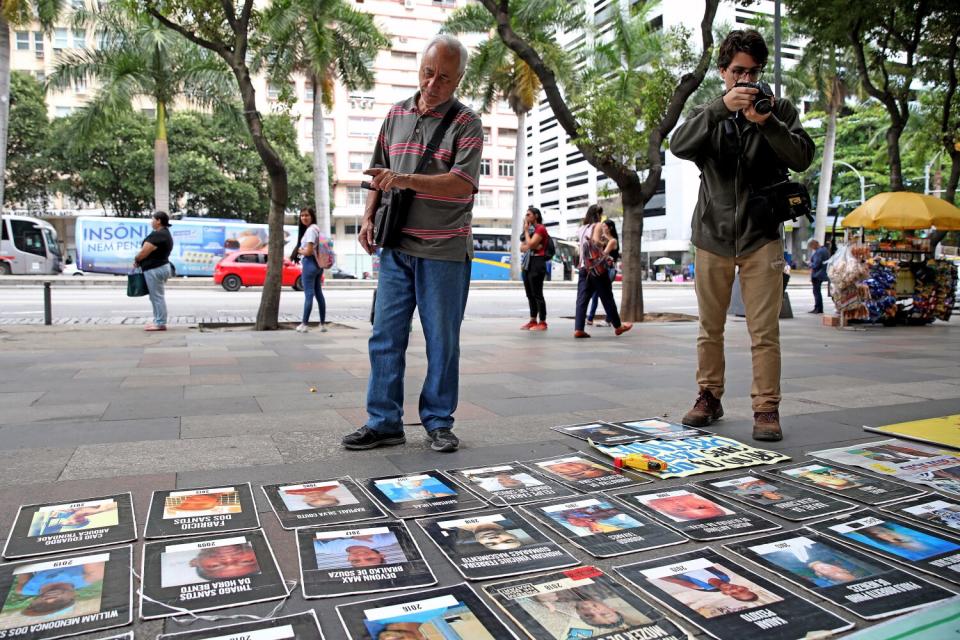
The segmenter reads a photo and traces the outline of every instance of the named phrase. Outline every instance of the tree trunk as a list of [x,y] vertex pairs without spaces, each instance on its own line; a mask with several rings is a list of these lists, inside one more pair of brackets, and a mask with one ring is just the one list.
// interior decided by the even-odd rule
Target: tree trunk
[[621,189],[621,198],[623,210],[623,219],[621,239],[622,268],[623,272],[620,312],[622,320],[626,322],[642,322],[644,318],[644,304],[642,288],[642,236],[644,220],[643,216],[646,199],[643,194],[641,183]]
[[321,232],[331,238],[331,222],[328,165],[326,157],[326,149],[324,116],[321,89],[315,75],[311,75],[310,81],[313,88],[313,123],[312,127],[313,143],[313,163],[314,175],[315,207]]
[[525,198],[524,186],[525,166],[525,128],[526,112],[517,114],[518,124],[514,168],[515,173],[514,180],[514,191],[511,230],[511,257],[510,278],[514,281],[519,280],[521,276],[520,263],[520,244],[519,239],[522,234],[524,211],[522,204]]
[[155,194],[155,211],[170,212],[169,193],[169,155],[166,124],[166,109],[164,101],[157,101],[156,108],[156,129],[154,170]]
[[822,245],[825,241],[825,234],[827,215],[832,183],[832,171],[836,142],[837,116],[839,107],[831,100],[823,149],[823,153],[817,199],[815,221],[814,238]]
[[10,25],[4,16],[0,12],[0,229],[3,228],[4,195],[9,114],[10,66],[11,62],[10,41]]
[[888,130],[886,135],[888,156],[890,164],[890,191],[904,191],[900,145],[900,138],[904,127],[892,125]]
[[960,181],[960,151],[956,150],[950,150],[951,166],[951,170],[946,187],[941,197],[954,205],[956,201],[956,193],[958,185]]

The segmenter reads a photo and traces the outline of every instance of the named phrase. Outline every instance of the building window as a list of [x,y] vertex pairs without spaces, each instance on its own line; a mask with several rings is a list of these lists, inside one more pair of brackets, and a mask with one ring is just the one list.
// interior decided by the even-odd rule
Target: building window
[[307,102],[314,102],[314,90],[312,85],[308,80],[305,84],[304,95],[304,100]]
[[313,138],[313,117],[308,117],[304,119],[305,125],[305,133],[304,135],[305,139],[312,142]]
[[44,41],[42,32],[33,32],[35,54],[37,59],[43,59],[44,55]]
[[35,71],[34,73],[35,79],[36,79],[38,83],[43,84],[45,83],[45,72],[43,71]]
[[483,143],[485,144],[489,144],[491,140],[491,129],[488,127],[483,127]]
[[499,208],[505,210],[511,210],[513,203],[514,191],[500,191],[498,195]]
[[352,171],[361,172],[365,170],[369,167],[372,160],[372,154],[368,153],[350,153],[349,158],[349,170]]
[[273,100],[277,100],[280,95],[280,87],[272,83],[268,83],[267,88],[267,95],[268,99]]
[[498,129],[498,133],[499,143],[503,145],[516,145],[517,131],[516,129],[502,129]]
[[16,31],[16,50],[30,50],[30,32],[24,31]]
[[490,177],[492,172],[491,167],[492,161],[489,159],[481,159],[480,167],[480,171],[479,175],[482,177]]
[[500,160],[498,163],[498,177],[507,177],[511,178],[514,177],[514,160]]
[[330,144],[335,138],[335,133],[334,120],[324,118],[324,135],[326,144]]
[[83,28],[78,30],[72,30],[72,46],[75,48],[86,48],[86,32]]
[[54,33],[53,46],[54,50],[64,49],[69,47],[69,31],[65,28],[55,28]]
[[349,186],[347,189],[347,205],[353,207],[362,207],[366,204],[367,191],[361,187],[357,186]]
[[476,200],[476,205],[478,208],[489,209],[493,207],[493,193],[489,190],[481,190],[477,193]]
[[68,106],[56,106],[55,109],[55,117],[59,118],[62,117],[66,117],[71,115],[73,111],[73,108]]
[[417,55],[415,52],[391,50],[390,54],[392,59],[397,61],[412,62],[416,62]]
[[371,118],[350,117],[348,120],[348,135],[353,136],[362,136],[371,138],[377,135],[378,131],[377,119]]

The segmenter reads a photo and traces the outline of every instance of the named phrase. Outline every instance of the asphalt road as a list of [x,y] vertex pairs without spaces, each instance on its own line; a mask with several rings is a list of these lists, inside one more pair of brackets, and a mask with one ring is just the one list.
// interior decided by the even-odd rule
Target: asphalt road
[[[63,287],[54,289],[52,295],[54,317],[93,318],[137,317],[149,315],[150,306],[147,298],[128,298],[121,288],[81,288]],[[166,294],[170,315],[223,316],[255,314],[259,303],[260,289],[247,289],[232,293],[216,288],[170,288]],[[475,288],[469,295],[467,317],[508,317],[525,318],[528,311],[523,289],[492,290]],[[39,286],[35,288],[0,288],[0,320],[15,321],[19,319],[43,318],[43,291]],[[368,289],[329,288],[325,292],[328,315],[333,321],[338,318],[362,318],[369,313],[372,291]],[[644,292],[646,312],[668,312],[696,314],[695,290],[685,287],[648,289]],[[573,316],[576,297],[575,289],[549,289],[545,292],[549,317]],[[812,294],[807,288],[789,290],[794,313],[803,313],[812,307]],[[303,294],[285,288],[281,300],[281,313],[296,314],[302,308]],[[620,292],[614,293],[619,303]]]

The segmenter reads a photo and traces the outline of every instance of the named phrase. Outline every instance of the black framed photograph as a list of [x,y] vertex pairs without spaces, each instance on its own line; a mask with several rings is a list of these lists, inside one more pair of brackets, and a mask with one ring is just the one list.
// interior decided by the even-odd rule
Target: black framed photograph
[[532,640],[568,640],[578,638],[636,639],[685,640],[688,634],[650,605],[595,567],[585,566],[538,576],[526,577],[488,585],[483,588],[494,601]]
[[462,584],[336,606],[336,610],[349,640],[419,640],[423,639],[452,640],[517,640],[515,636],[467,584]]
[[578,492],[559,482],[538,474],[525,466],[515,462],[495,466],[450,470],[449,474],[483,499],[493,505],[516,505],[541,500],[578,495]]
[[679,544],[686,542],[687,538],[642,514],[637,510],[602,494],[595,496],[585,496],[572,501],[564,499],[526,505],[521,509],[544,523],[552,530],[595,557],[603,558]]
[[960,535],[960,500],[935,494],[931,494],[914,499],[882,506],[880,510],[888,512],[896,516],[945,531],[953,535]]
[[401,519],[467,511],[485,507],[483,502],[438,470],[430,470],[416,473],[386,476],[366,479],[363,484],[367,491],[393,516]]
[[250,483],[243,483],[228,486],[153,491],[145,531],[145,538],[177,537],[246,530],[259,528],[260,522]]
[[881,505],[923,495],[924,491],[902,484],[831,464],[812,462],[768,469],[758,473],[784,479],[807,486],[818,491],[825,491],[844,498],[869,505]]
[[7,558],[17,558],[74,551],[131,542],[138,538],[132,496],[129,492],[106,496],[85,498],[68,502],[62,501],[20,506],[4,547],[3,556]]
[[805,531],[790,531],[725,545],[725,547],[781,577],[862,618],[872,620],[893,616],[953,598],[956,594],[919,577],[825,537]]
[[91,550],[81,554],[0,564],[0,638],[47,639],[90,633],[127,625],[132,622],[132,547],[128,545],[116,548]]
[[148,619],[182,615],[184,610],[198,612],[226,608],[284,598],[289,593],[269,543],[262,529],[179,540],[148,542],[144,543],[141,577],[142,583],[140,604],[141,618]]
[[459,572],[468,580],[480,580],[563,568],[578,565],[579,561],[509,507],[468,514],[457,518],[440,517],[418,520],[418,524]]
[[759,510],[793,521],[800,521],[822,517],[856,509],[857,505],[823,493],[806,488],[797,484],[751,474],[743,474],[735,476],[697,482],[693,484],[712,493],[727,497]]
[[301,613],[261,620],[175,633],[159,635],[157,640],[324,640],[315,612],[309,610]]
[[617,573],[652,598],[718,640],[743,640],[750,637],[781,640],[799,640],[809,637],[823,637],[851,629],[854,625],[846,620],[768,580],[709,548],[705,548],[680,554],[613,568]]
[[597,444],[617,444],[634,442],[647,439],[644,435],[632,430],[601,421],[597,421],[570,425],[556,426],[551,429],[582,440],[588,440]]
[[416,542],[402,520],[373,523],[365,523],[363,527],[347,529],[340,525],[317,528],[300,528],[297,532],[302,591],[305,598],[324,598],[355,594],[382,592],[435,585],[437,581]]
[[613,425],[627,429],[642,436],[644,440],[656,439],[663,440],[670,440],[707,435],[710,433],[703,430],[681,424],[669,422],[660,418],[647,418],[643,419],[612,422]]
[[618,469],[593,457],[580,453],[575,453],[524,462],[525,466],[532,467],[540,474],[558,481],[579,491],[586,493],[626,488],[651,482],[649,478],[644,478],[640,474],[623,469]]
[[692,540],[712,540],[777,530],[781,527],[774,522],[717,497],[706,493],[692,485],[682,485],[663,491],[643,491],[620,493],[616,497]]
[[282,527],[289,530],[307,526],[319,526],[355,522],[385,517],[385,513],[364,493],[353,479],[348,477],[341,478],[295,483],[262,485],[262,490]]

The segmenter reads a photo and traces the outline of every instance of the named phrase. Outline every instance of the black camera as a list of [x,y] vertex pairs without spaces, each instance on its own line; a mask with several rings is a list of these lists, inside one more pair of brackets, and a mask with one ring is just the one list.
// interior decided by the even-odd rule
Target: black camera
[[754,108],[757,113],[761,115],[765,115],[769,113],[773,110],[773,92],[769,84],[762,82],[737,82],[734,87],[746,87],[755,89],[759,92],[754,95]]

